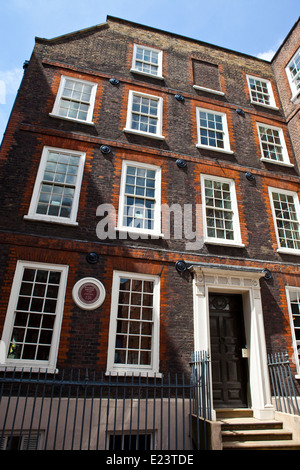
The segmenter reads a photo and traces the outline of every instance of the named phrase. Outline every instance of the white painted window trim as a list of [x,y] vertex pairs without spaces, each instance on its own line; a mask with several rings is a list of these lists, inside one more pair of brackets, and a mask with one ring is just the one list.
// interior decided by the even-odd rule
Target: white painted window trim
[[[29,208],[28,215],[24,215],[24,219],[68,225],[79,225],[76,221],[82,180],[83,176],[86,153],[82,152],[45,146],[43,149],[39,167]],[[40,189],[43,179],[44,172],[47,161],[49,151],[75,155],[80,157],[80,164],[78,168],[77,180],[76,182],[72,208],[70,218],[37,214],[36,211]]]
[[276,215],[274,205],[273,197],[272,193],[275,192],[292,196],[294,201],[298,222],[300,227],[300,208],[298,194],[295,192],[286,190],[282,190],[274,187],[268,187],[270,202],[272,212],[274,227],[275,230],[278,247],[277,252],[280,253],[292,254],[296,255],[300,255],[300,250],[296,249],[289,248],[285,248],[280,246],[280,241],[278,231]]
[[[134,44],[133,53],[132,67],[130,71],[141,75],[148,76],[159,79],[160,80],[164,80],[164,78],[162,74],[162,67],[163,53],[161,50],[154,48],[137,44]],[[136,63],[136,57],[137,49],[138,47],[147,50],[151,51],[158,52],[158,74],[156,75],[154,74],[141,71],[135,68],[136,66],[135,61]]]
[[225,95],[225,93],[221,91],[208,88],[200,86],[201,85],[193,85],[193,87],[194,89],[218,95],[223,96]]
[[[68,271],[69,266],[63,265],[49,264],[18,260],[13,281],[5,320],[3,330],[2,338],[0,342],[0,369],[4,367],[9,367],[36,370],[46,370],[51,373],[56,371],[56,365],[59,343],[63,313]],[[48,361],[25,360],[17,359],[11,359],[7,358],[7,352],[10,342],[12,329],[14,321],[14,315],[19,296],[19,292],[23,275],[24,268],[53,270],[61,272],[61,276],[56,308],[56,318],[53,331],[52,342]]]
[[[260,160],[262,161],[276,164],[286,166],[293,167],[294,165],[290,162],[288,153],[282,128],[277,127],[267,124],[259,122],[257,122],[257,131],[259,139],[262,158],[261,156]],[[282,151],[283,157],[283,161],[274,160],[267,158],[264,157],[261,138],[259,128],[261,125],[265,128],[274,130],[278,131],[279,134]]]
[[[197,133],[197,142],[196,147],[211,150],[222,153],[233,154],[233,152],[230,148],[229,131],[228,133],[227,117],[226,113],[222,113],[211,109],[205,108],[200,108],[196,107]],[[224,149],[208,145],[201,144],[200,127],[200,111],[217,115],[221,116],[222,120],[223,129],[224,143]]]
[[[85,80],[74,78],[76,77],[62,75],[61,78],[60,83],[57,94],[55,100],[52,112],[48,114],[52,117],[58,118],[69,121],[78,122],[90,125],[94,125],[93,120],[93,114],[96,95],[97,83]],[[90,85],[92,86],[91,98],[90,99],[89,110],[87,116],[87,120],[78,119],[72,118],[65,116],[61,116],[59,113],[59,107],[66,80],[70,80]]]
[[[166,138],[162,134],[163,107],[163,100],[161,97],[154,95],[150,95],[143,93],[137,92],[129,89],[128,100],[127,114],[126,125],[123,131],[125,132],[149,137],[154,139],[163,140]],[[156,100],[158,103],[157,126],[156,134],[148,132],[139,131],[139,130],[132,129],[132,114],[133,96],[138,96]]]
[[[159,346],[160,324],[160,280],[159,276],[147,274],[143,274],[127,272],[115,271],[113,273],[113,278],[111,296],[111,309],[108,344],[107,365],[107,374],[112,374],[112,375],[129,373],[129,374],[160,377],[159,368]],[[153,302],[153,325],[152,348],[152,357],[151,366],[146,366],[114,363],[115,350],[115,346],[117,322],[120,277],[128,278],[154,281]]]
[[[247,75],[247,81],[250,97],[250,101],[252,104],[264,107],[271,109],[279,109],[276,105],[271,83],[268,79],[265,79],[260,77],[249,75]],[[268,92],[270,100],[270,105],[264,103],[260,103],[254,100],[253,101],[249,78],[263,82],[267,85]]]
[[[245,246],[242,242],[241,235],[239,219],[237,199],[236,196],[235,184],[234,180],[219,177],[205,174],[201,174],[200,179],[201,188],[202,208],[203,225],[204,235],[204,243],[208,244],[212,244],[224,246],[232,246],[241,248]],[[224,183],[228,183],[230,187],[231,200],[233,216],[234,240],[219,239],[215,237],[209,237],[207,234],[206,204],[205,201],[205,180],[218,181]]]
[[294,62],[295,57],[299,54],[300,56],[300,47],[293,56],[286,67],[285,68],[286,73],[288,78],[289,84],[292,94],[291,101],[294,103],[296,101],[300,94],[300,89],[297,89],[290,71],[290,65],[293,60]]
[[[294,326],[293,319],[293,315],[291,305],[291,298],[290,293],[293,292],[299,292],[299,296],[300,294],[300,287],[290,286],[286,286],[285,289],[286,293],[287,301],[289,316],[291,332],[292,341],[294,352],[294,362],[296,366],[297,372],[296,378],[300,378],[300,368],[298,352]],[[299,341],[299,345],[300,347],[300,343]]]
[[[125,232],[129,234],[144,235],[151,236],[151,238],[161,238],[164,236],[161,232],[161,168],[157,166],[134,161],[123,160],[122,167],[119,201],[118,218],[117,230],[120,232]],[[155,203],[154,226],[153,230],[148,230],[140,228],[128,227],[123,224],[123,214],[124,210],[125,194],[126,174],[128,166],[133,166],[141,168],[149,169],[155,171]]]

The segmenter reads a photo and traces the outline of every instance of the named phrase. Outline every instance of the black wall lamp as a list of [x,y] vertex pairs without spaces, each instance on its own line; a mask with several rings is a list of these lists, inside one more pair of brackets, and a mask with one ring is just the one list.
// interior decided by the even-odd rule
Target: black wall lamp
[[240,108],[236,109],[236,111],[239,115],[244,117],[245,116],[245,112],[241,109]]
[[246,172],[246,173],[245,175],[247,180],[252,182],[255,181],[255,176],[250,172]]
[[178,272],[183,272],[187,270],[187,266],[185,262],[181,260],[177,261],[176,260],[175,267]]
[[264,269],[263,272],[265,273],[264,277],[267,281],[268,280],[272,279],[272,275],[270,271],[268,269]]
[[178,159],[177,158],[176,163],[179,168],[185,168],[187,165],[186,161],[182,159]]
[[179,101],[183,102],[184,101],[184,97],[180,94],[176,94],[175,97],[176,100]]
[[118,85],[119,85],[120,81],[119,80],[115,78],[112,78],[109,80],[111,84],[115,86]]
[[100,148],[100,149],[103,155],[104,154],[109,154],[111,152],[111,148],[107,145],[102,145]]
[[91,252],[86,255],[86,259],[89,264],[95,264],[99,261],[99,257],[97,253],[93,252]]

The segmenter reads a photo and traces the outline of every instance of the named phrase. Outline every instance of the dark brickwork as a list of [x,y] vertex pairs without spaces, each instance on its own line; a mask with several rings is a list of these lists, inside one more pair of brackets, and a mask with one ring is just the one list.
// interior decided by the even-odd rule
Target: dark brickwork
[[300,129],[300,122],[299,118],[300,114],[300,104],[299,95],[297,100],[293,102],[291,100],[292,94],[285,69],[291,59],[300,47],[300,24],[298,19],[285,41],[275,56],[273,62],[274,75],[275,75],[280,93],[282,105],[287,120],[289,132],[293,143],[293,148],[298,160],[300,157],[300,145],[299,141]]
[[[299,43],[299,24],[279,53],[273,64],[245,55],[119,20],[110,19],[103,25],[52,40],[37,39],[30,63],[25,72],[16,103],[2,144],[0,157],[1,235],[1,292],[0,329],[3,325],[17,259],[70,265],[58,357],[58,366],[99,367],[102,371],[106,367],[113,269],[161,275],[160,369],[165,372],[169,370],[186,370],[193,350],[193,295],[191,274],[179,275],[173,265],[179,259],[216,264],[269,268],[273,274],[272,282],[261,281],[267,344],[268,350],[293,349],[285,292],[285,285],[300,286],[298,256],[279,255],[269,199],[268,186],[299,192],[299,123],[296,119],[296,108],[290,104],[286,80],[282,68]],[[206,245],[186,251],[186,239],[130,240],[99,240],[96,233],[97,222],[96,211],[99,204],[110,203],[118,210],[122,160],[131,160],[160,166],[162,174],[161,198],[163,204],[182,204],[201,205],[200,174],[207,174],[234,179],[236,188],[243,248]],[[44,146],[83,151],[86,155],[77,219],[79,224],[75,227],[26,220],[42,152]],[[62,74],[98,83],[92,126],[50,117]],[[123,131],[126,121],[129,89],[163,98],[163,141],[128,134]],[[208,108],[226,114],[232,155],[196,148],[197,138],[196,107]],[[257,121],[283,128],[292,168],[262,162],[256,126]],[[140,44],[163,49],[163,81],[131,73],[133,45],[137,39]],[[84,276],[97,277],[105,286],[107,295],[104,304],[95,311],[82,311],[72,301],[72,286]],[[220,96],[194,89],[193,60],[218,65],[220,88],[226,95]],[[271,81],[278,111],[251,105],[246,74],[258,76]],[[99,263],[91,265],[86,262],[86,253],[94,250],[100,255]],[[193,227],[202,230],[201,209],[193,219]],[[111,154],[103,155],[99,149],[102,144],[111,145]],[[244,176],[248,170],[254,174],[256,182],[249,182]],[[188,163],[183,170],[175,164],[180,157]],[[108,80],[114,76],[121,82],[115,87]],[[174,99],[178,92],[185,98],[183,102]],[[244,117],[236,113],[238,107],[245,111]]]

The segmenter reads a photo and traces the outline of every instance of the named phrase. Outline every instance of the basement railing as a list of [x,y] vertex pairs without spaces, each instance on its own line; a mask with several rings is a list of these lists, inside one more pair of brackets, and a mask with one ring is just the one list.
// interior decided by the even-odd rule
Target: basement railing
[[282,412],[296,415],[300,415],[299,397],[299,389],[292,372],[288,354],[285,351],[272,354],[268,354],[268,363],[270,378],[272,393],[273,398],[274,396],[276,410]]
[[22,372],[6,369],[0,376],[0,449],[38,450],[196,450],[205,448],[207,440],[205,425],[193,427],[193,417],[201,417],[204,424],[210,415],[209,399],[204,397],[209,388],[206,382],[208,362],[205,354],[194,357],[191,374],[169,374],[161,378],[136,376],[114,376],[87,370],[63,370],[54,375],[43,372]]

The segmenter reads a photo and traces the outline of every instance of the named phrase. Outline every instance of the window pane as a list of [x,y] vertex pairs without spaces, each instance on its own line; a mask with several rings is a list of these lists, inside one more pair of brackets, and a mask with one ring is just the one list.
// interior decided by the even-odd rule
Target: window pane
[[70,154],[49,152],[48,155],[45,170],[41,184],[38,199],[36,211],[39,214],[70,218],[77,180],[80,158],[79,156]]
[[[25,268],[19,296],[17,304],[11,338],[7,357],[11,359],[38,360],[36,359],[48,360],[52,337],[57,303],[59,282],[62,274],[58,271],[51,271],[44,269],[31,269]],[[54,314],[49,316],[48,312],[52,312]]]
[[[154,282],[138,279],[125,279],[121,278],[119,285],[119,301],[117,317],[117,331],[115,347],[115,363],[139,365],[151,365],[151,360],[153,325],[153,298]],[[126,294],[126,303],[128,303],[125,312],[123,307],[124,301],[124,294]],[[125,323],[123,319],[125,315],[127,319]]]
[[300,249],[300,234],[298,217],[295,205],[294,198],[291,196],[286,194],[273,192],[272,194],[278,233],[280,245],[283,248]]
[[136,95],[133,95],[132,108],[131,124],[131,128],[135,130],[139,130],[143,132],[155,134],[157,133],[158,119],[158,100],[151,99],[149,98]]
[[199,122],[200,126],[199,128],[200,144],[220,148],[225,148],[224,139],[224,135],[223,118],[219,114],[215,114],[211,112],[199,111]]
[[125,179],[126,179],[124,200],[123,217],[123,225],[136,228],[154,230],[154,220],[153,216],[155,207],[155,171],[144,168],[131,166],[127,166]]
[[135,60],[134,67],[135,69],[145,73],[148,73],[154,75],[158,75],[158,65],[159,59],[158,61],[159,56],[158,52],[146,49],[141,47],[137,47],[136,50]]
[[263,104],[270,105],[270,97],[268,89],[268,85],[267,82],[258,79],[250,78],[249,77],[249,82],[252,101]]
[[80,120],[87,121],[88,113],[91,103],[91,97],[93,86],[85,83],[86,82],[80,82],[70,79],[66,79],[62,93],[62,96],[60,100],[58,114],[63,117],[67,117]]
[[205,194],[207,233],[209,237],[227,240],[234,240],[234,234],[233,219],[234,215],[232,210],[232,206],[230,188],[229,184],[217,181],[213,181],[205,180]]

